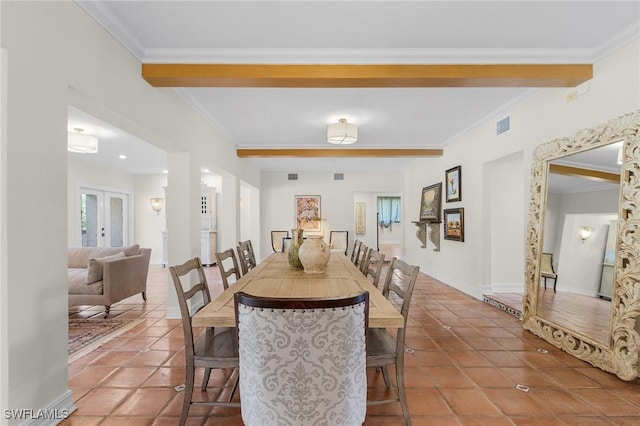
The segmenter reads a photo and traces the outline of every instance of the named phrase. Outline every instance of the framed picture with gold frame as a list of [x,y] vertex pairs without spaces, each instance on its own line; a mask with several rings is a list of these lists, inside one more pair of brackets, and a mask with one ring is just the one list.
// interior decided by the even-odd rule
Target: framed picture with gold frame
[[422,188],[422,193],[420,207],[420,215],[419,217],[421,222],[440,222],[441,218],[440,214],[441,208],[441,202],[442,182]]

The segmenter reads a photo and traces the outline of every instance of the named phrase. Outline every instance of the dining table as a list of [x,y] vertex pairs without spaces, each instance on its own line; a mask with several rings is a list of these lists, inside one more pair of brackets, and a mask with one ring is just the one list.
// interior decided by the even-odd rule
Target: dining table
[[365,291],[369,291],[369,328],[404,328],[404,318],[388,299],[373,284],[343,253],[332,253],[325,272],[314,274],[305,273],[302,269],[294,268],[289,265],[287,253],[277,252],[269,256],[212,300],[193,316],[191,325],[199,327],[235,327],[234,293],[242,291],[255,296],[286,298],[324,298],[331,299],[349,297]]

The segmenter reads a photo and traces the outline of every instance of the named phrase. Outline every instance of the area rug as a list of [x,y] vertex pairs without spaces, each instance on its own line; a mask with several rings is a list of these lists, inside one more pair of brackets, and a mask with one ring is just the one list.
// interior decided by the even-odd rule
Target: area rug
[[80,358],[100,346],[134,327],[142,320],[139,319],[114,318],[110,319],[69,319],[68,352],[68,362],[70,363]]

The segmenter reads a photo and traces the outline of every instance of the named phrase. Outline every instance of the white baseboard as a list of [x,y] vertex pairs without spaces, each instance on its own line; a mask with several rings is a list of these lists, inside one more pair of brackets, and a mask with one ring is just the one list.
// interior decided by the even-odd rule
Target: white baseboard
[[483,290],[484,294],[499,293],[513,292],[518,293],[524,293],[525,289],[525,285],[521,282],[519,283],[495,283],[485,286],[483,286]]
[[43,409],[36,409],[24,411],[22,417],[25,421],[21,425],[30,426],[54,426],[60,423],[71,415],[76,409],[75,405],[73,403],[72,394],[72,390],[66,390],[68,391]]
[[175,306],[177,307],[167,307],[167,309],[165,318],[168,319],[182,319],[182,318],[179,306]]

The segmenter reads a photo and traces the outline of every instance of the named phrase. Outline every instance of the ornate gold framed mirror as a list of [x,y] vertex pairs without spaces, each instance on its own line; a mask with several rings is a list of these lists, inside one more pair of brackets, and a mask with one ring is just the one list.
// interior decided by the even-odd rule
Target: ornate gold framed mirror
[[[612,120],[595,128],[581,130],[570,137],[557,139],[538,146],[534,152],[530,190],[529,221],[526,248],[526,291],[523,302],[523,327],[557,347],[595,366],[612,373],[624,380],[634,380],[638,375],[638,354],[640,350],[640,336],[637,330],[637,321],[640,309],[640,110]],[[587,170],[585,178],[613,181],[619,179],[611,225],[593,226],[571,221],[568,215],[553,219],[548,211],[551,175],[564,168],[564,173],[579,175],[581,170]],[[605,319],[597,321],[592,312],[560,304],[563,295],[574,301],[583,295],[566,295],[573,276],[589,269],[594,269],[595,279],[604,282],[607,277],[612,284],[606,294],[593,294],[594,303],[606,303]],[[573,237],[557,237],[556,252],[560,252],[565,260],[560,260],[557,276],[557,294],[554,286],[541,285],[541,263],[547,244],[542,240],[554,238],[544,229],[546,219],[550,227],[552,221],[562,221],[564,228],[574,232]],[[563,162],[590,157],[599,160],[605,158],[605,149],[611,149],[613,144],[619,156],[618,174],[591,167],[563,167]],[[602,229],[610,229],[610,236],[600,238],[597,248],[590,239]],[[573,310],[577,321],[565,320],[553,313]],[[593,254],[594,250],[604,260],[585,262],[581,252]],[[546,300],[556,301],[557,306],[550,310]],[[583,284],[589,278],[581,278],[576,280]],[[594,289],[584,289],[584,293],[593,293]],[[578,216],[586,220],[594,220],[590,217]]]

